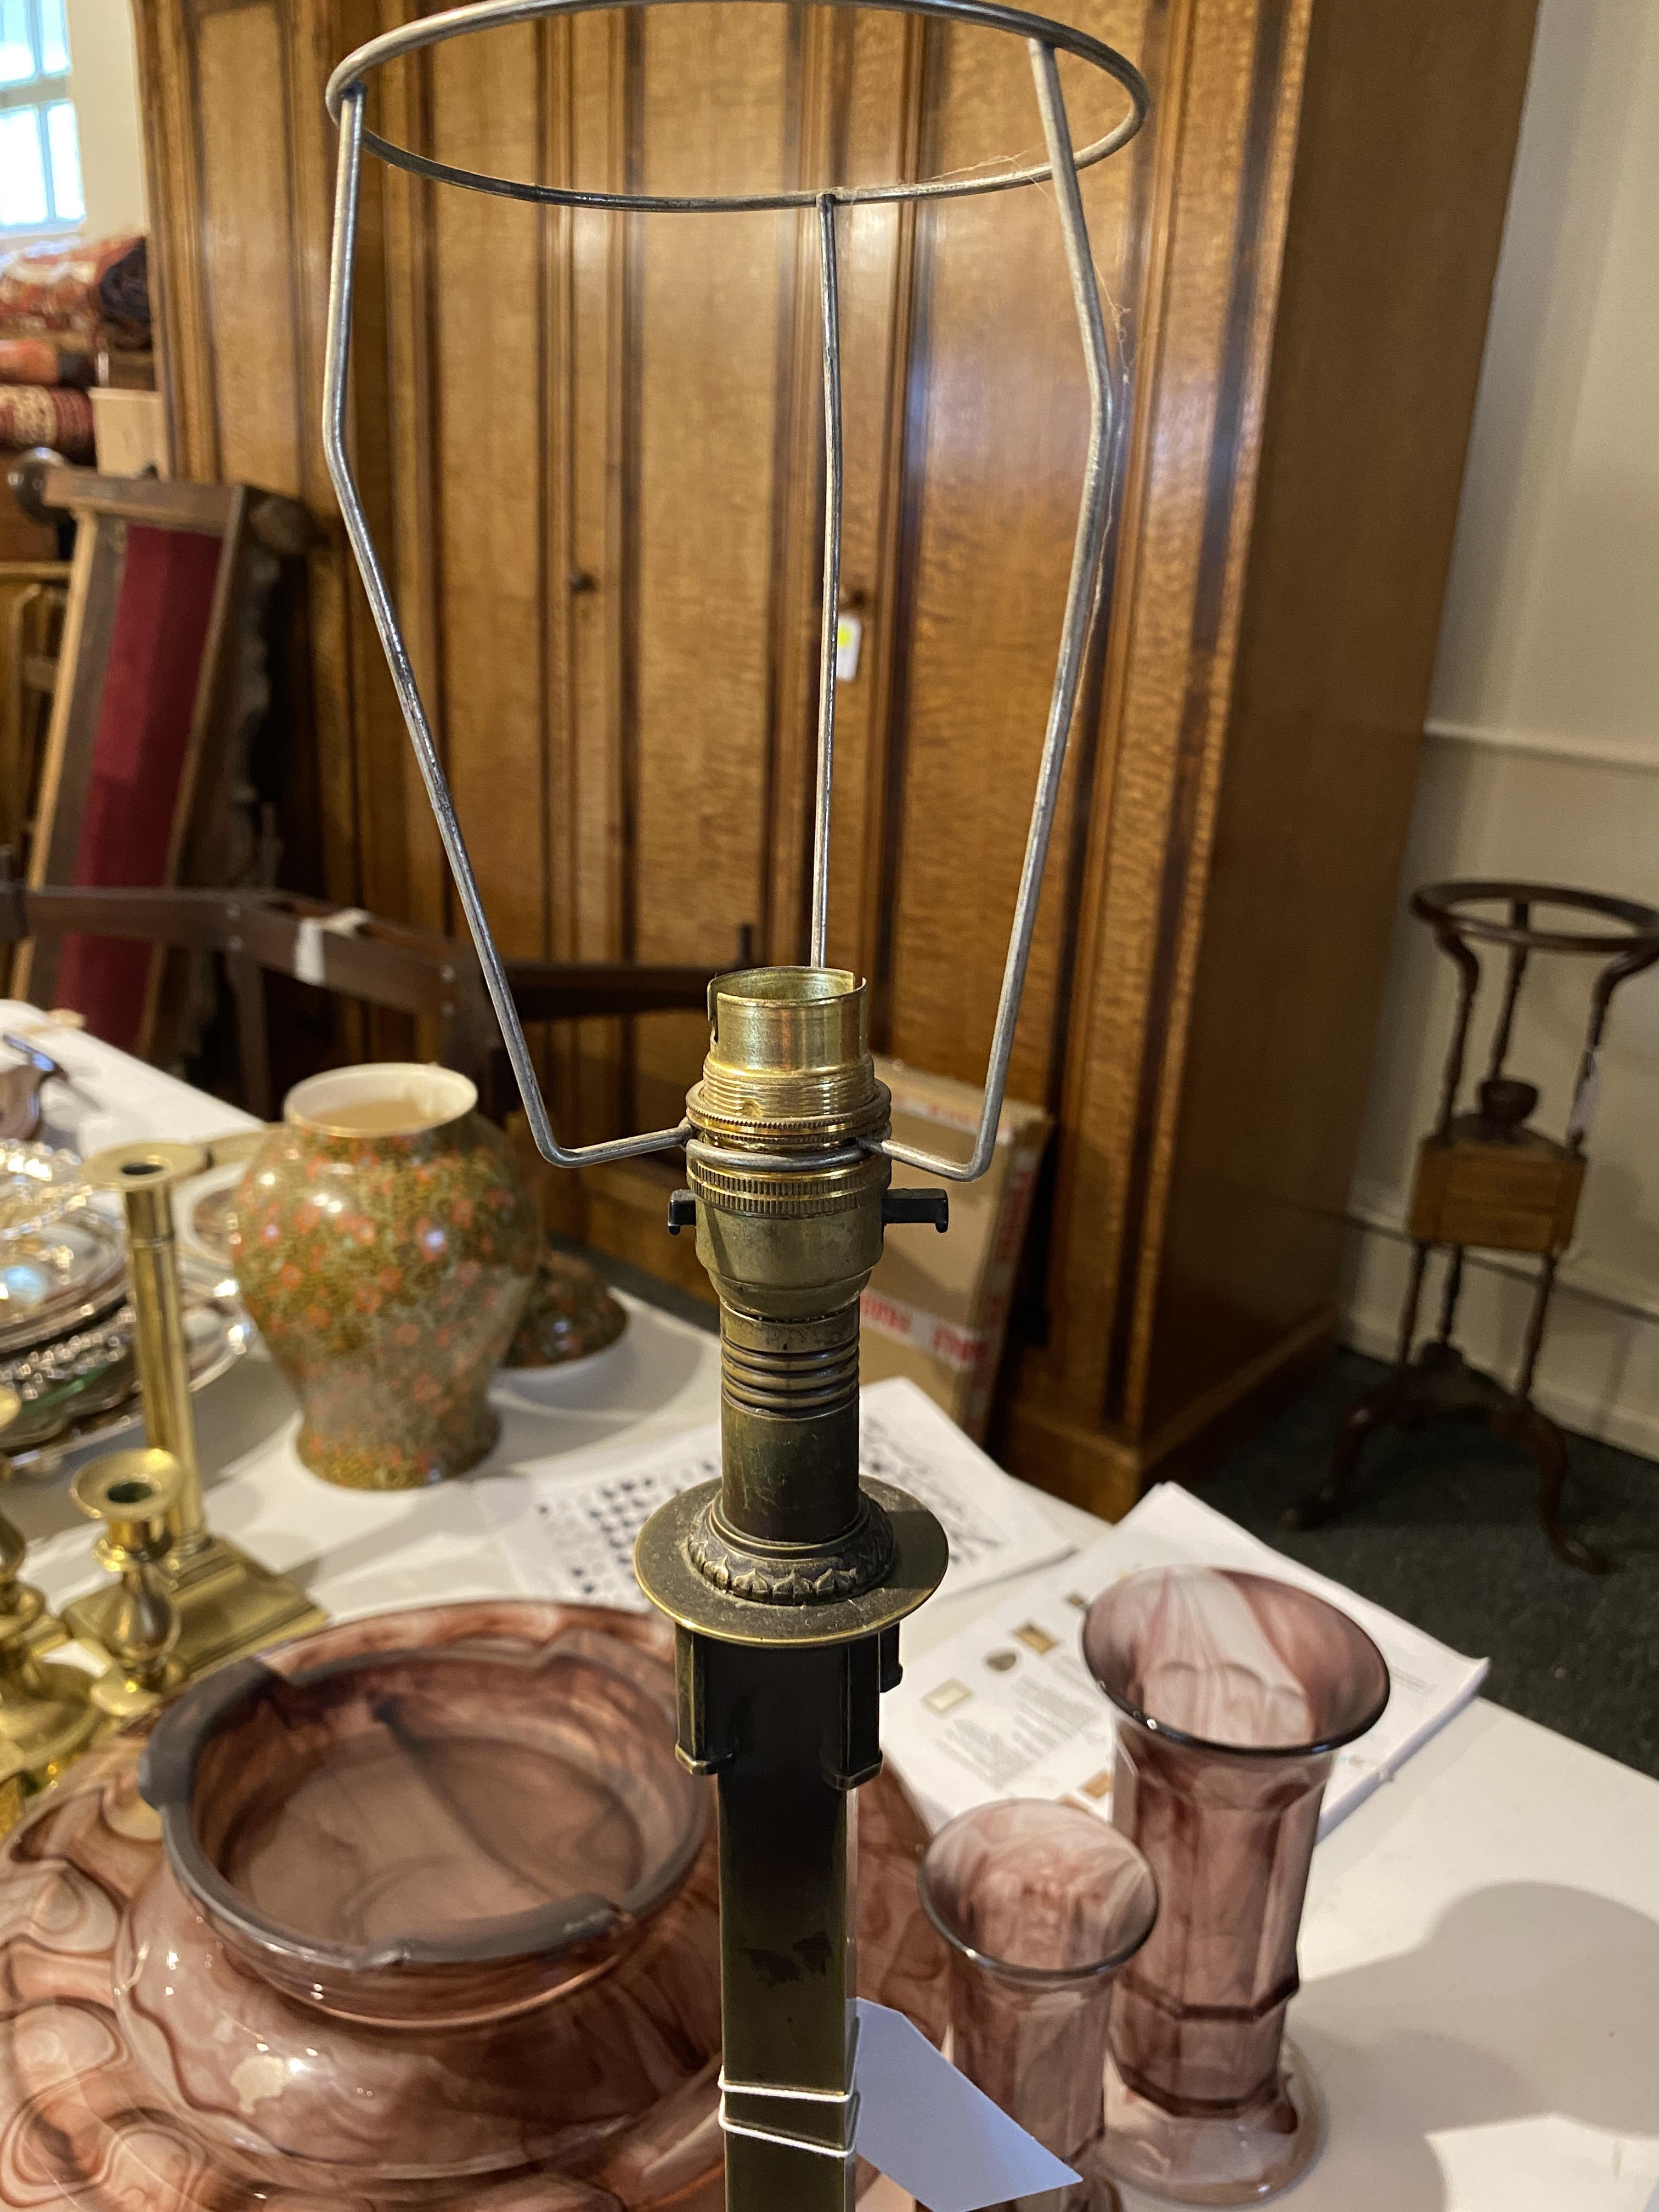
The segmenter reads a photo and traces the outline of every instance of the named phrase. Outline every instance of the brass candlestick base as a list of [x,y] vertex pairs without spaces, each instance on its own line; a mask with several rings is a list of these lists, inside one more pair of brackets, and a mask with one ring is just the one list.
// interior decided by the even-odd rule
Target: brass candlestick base
[[42,1663],[32,1641],[47,1612],[41,1593],[18,1579],[27,1554],[24,1539],[9,1522],[0,1516],[0,1833],[4,1828],[3,1804],[9,1799],[48,1785],[94,1739],[102,1718],[90,1701],[93,1679],[79,1668]]
[[[64,1645],[69,1634],[58,1617],[43,1602],[33,1626],[27,1633],[27,1646],[38,1658]],[[6,1432],[21,1411],[21,1401],[16,1392],[9,1386],[0,1385],[0,1480],[11,1471],[6,1454]],[[9,1522],[0,1517],[0,1528],[5,1532],[3,1540],[7,1547],[26,1541]],[[4,1777],[0,1770],[0,1835],[5,1832],[6,1823],[3,1815]]]
[[[293,1582],[264,1566],[207,1528],[204,1510],[177,1264],[172,1194],[177,1184],[204,1169],[208,1155],[194,1146],[155,1143],[112,1148],[86,1163],[88,1180],[121,1196],[125,1217],[136,1354],[149,1445],[173,1456],[180,1469],[176,1501],[168,1514],[172,1545],[158,1568],[180,1616],[175,1656],[188,1678],[325,1624],[326,1617]],[[118,1662],[121,1593],[104,1590],[76,1601],[64,1609],[64,1620],[75,1637]]]
[[25,1801],[23,1770],[15,1755],[6,1749],[0,1749],[0,1839],[9,1834],[21,1815]]
[[[298,1585],[252,1559],[229,1540],[209,1534],[188,1553],[176,1546],[168,1552],[158,1571],[180,1617],[177,1656],[185,1674],[191,1680],[232,1659],[249,1656],[327,1624],[328,1615],[312,1603]],[[113,1616],[122,1600],[118,1590],[100,1589],[66,1604],[62,1618],[70,1635],[114,1664],[118,1662]]]
[[172,1547],[172,1516],[177,1510],[183,1486],[183,1469],[172,1454],[150,1448],[108,1455],[82,1468],[70,1491],[80,1510],[106,1525],[94,1548],[97,1558],[119,1578],[102,1619],[102,1643],[111,1655],[112,1667],[92,1687],[92,1698],[100,1711],[117,1724],[153,1710],[185,1681],[186,1670],[177,1654],[182,1616],[161,1571]]

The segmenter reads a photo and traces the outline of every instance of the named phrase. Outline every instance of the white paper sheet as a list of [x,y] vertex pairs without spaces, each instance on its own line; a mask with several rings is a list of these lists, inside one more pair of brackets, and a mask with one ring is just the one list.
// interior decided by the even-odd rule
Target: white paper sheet
[[854,2144],[859,2154],[933,2212],[982,2212],[984,2208],[1063,2187],[1079,2178],[956,2069],[902,2014],[865,1999],[858,1999],[859,2038],[854,2069],[858,2102]]
[[1109,1816],[1115,1741],[1110,1706],[1088,1675],[1079,1650],[1082,1618],[1091,1599],[1116,1578],[1146,1567],[1180,1563],[1230,1566],[1268,1574],[1311,1589],[1346,1610],[1376,1642],[1389,1666],[1394,1687],[1387,1711],[1374,1729],[1338,1755],[1324,1801],[1320,1832],[1327,1832],[1478,1691],[1488,1662],[1462,1656],[1386,1611],[1281,1555],[1176,1485],[1160,1485],[1097,1540],[906,1667],[904,1682],[883,1701],[883,1748],[934,1826],[973,1806],[1011,1795],[1070,1798]]
[[[717,1424],[621,1450],[593,1449],[531,1464],[514,1475],[479,1481],[474,1491],[491,1526],[507,1548],[526,1592],[640,1610],[646,1607],[631,1569],[635,1537],[652,1510],[678,1492],[719,1476],[720,1455]],[[942,1589],[954,1595],[1061,1559],[1071,1548],[1028,1491],[1011,1480],[908,1378],[890,1378],[861,1393],[861,1472],[909,1491],[938,1514],[950,1540],[951,1565]]]

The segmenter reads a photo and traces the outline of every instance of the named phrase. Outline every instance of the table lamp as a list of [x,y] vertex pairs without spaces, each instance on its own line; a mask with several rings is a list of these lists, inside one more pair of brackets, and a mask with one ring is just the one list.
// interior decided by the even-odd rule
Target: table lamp
[[[1091,35],[990,0],[851,0],[1020,39],[1028,52],[1048,161],[992,175],[701,198],[585,191],[465,172],[391,143],[365,126],[368,83],[390,61],[491,27],[579,13],[606,0],[483,0],[408,22],[360,47],[333,71],[326,104],[341,130],[325,369],[324,445],[343,515],[537,1146],[550,1164],[574,1168],[684,1147],[688,1186],[670,1201],[670,1231],[690,1229],[720,1304],[723,1474],[661,1509],[641,1531],[635,1562],[644,1591],[676,1624],[680,1757],[719,1785],[724,2027],[722,2102],[728,2204],[736,2212],[840,2212],[853,2203],[857,2099],[848,1794],[879,1770],[878,1694],[898,1680],[898,1627],[943,1578],[947,1545],[934,1516],[897,1488],[859,1479],[859,1298],[891,1224],[947,1225],[945,1191],[890,1188],[894,1160],[950,1182],[975,1181],[992,1159],[1071,720],[1102,580],[1115,447],[1114,374],[1076,173],[1126,145],[1146,117],[1149,94],[1133,64]],[[361,166],[365,147],[394,166],[434,181],[538,204],[657,215],[799,210],[816,218],[820,249],[825,499],[812,869],[806,963],[735,972],[709,987],[710,1050],[677,1127],[568,1147],[554,1133],[352,471],[345,426]],[[836,220],[847,207],[945,198],[1031,185],[1053,189],[1083,343],[1091,409],[1089,444],[1054,684],[978,1125],[966,1160],[939,1157],[891,1139],[889,1095],[873,1073],[865,983],[827,961],[842,463]],[[1057,70],[1061,52],[1100,69],[1127,94],[1127,112],[1104,137],[1074,149]]]

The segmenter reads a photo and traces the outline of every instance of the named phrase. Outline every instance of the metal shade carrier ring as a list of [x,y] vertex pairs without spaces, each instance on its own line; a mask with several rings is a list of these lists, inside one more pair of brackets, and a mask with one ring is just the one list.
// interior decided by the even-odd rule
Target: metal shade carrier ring
[[[987,1170],[995,1141],[1053,820],[1101,570],[1110,501],[1115,422],[1110,356],[1076,173],[1125,146],[1146,119],[1151,94],[1134,64],[1106,44],[1063,23],[988,0],[826,0],[829,5],[869,8],[998,31],[1027,41],[1048,161],[991,175],[715,198],[681,198],[585,191],[490,176],[433,161],[367,129],[364,115],[368,77],[384,64],[476,31],[626,6],[680,4],[678,0],[483,0],[408,23],[366,44],[340,63],[329,80],[325,101],[341,129],[325,354],[324,434],[326,462],[538,1151],[551,1164],[573,1168],[675,1148],[690,1134],[690,1124],[586,1145],[562,1146],[556,1136],[490,926],[347,450],[347,387],[362,150],[433,181],[537,204],[659,214],[817,210],[820,238],[826,490],[810,960],[822,967],[826,956],[841,530],[842,440],[836,213],[837,207],[971,197],[1052,181],[1083,343],[1090,397],[1090,431],[1080,508],[1042,758],[994,1030],[979,1125],[965,1161],[922,1151],[882,1136],[866,1141],[890,1158],[952,1182],[974,1182]],[[1130,111],[1113,130],[1078,151],[1071,138],[1056,58],[1062,52],[1097,67],[1127,94]]]

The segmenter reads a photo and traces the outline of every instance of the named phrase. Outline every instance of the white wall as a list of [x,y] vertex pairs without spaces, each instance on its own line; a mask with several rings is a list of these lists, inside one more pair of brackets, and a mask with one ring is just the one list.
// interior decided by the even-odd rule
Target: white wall
[[85,234],[92,238],[147,227],[136,62],[130,0],[67,0],[72,70],[71,92],[77,112],[87,208]]
[[[1598,888],[1659,905],[1659,9],[1648,0],[1543,0],[1449,583],[1425,750],[1353,1199],[1346,1312],[1349,1340],[1369,1352],[1390,1352],[1408,1254],[1401,1232],[1417,1141],[1431,1123],[1453,1004],[1449,965],[1403,908],[1413,885],[1447,876],[1511,876]],[[1540,1401],[1565,1421],[1659,1456],[1659,968],[1627,983],[1614,1005],[1584,1200],[1540,1371]],[[1554,959],[1528,980],[1510,1069],[1542,1085],[1541,1125],[1559,1132],[1583,1024],[1587,964]],[[1525,1286],[1489,1263],[1472,1267],[1460,1333],[1473,1357],[1513,1368],[1528,1307]]]

